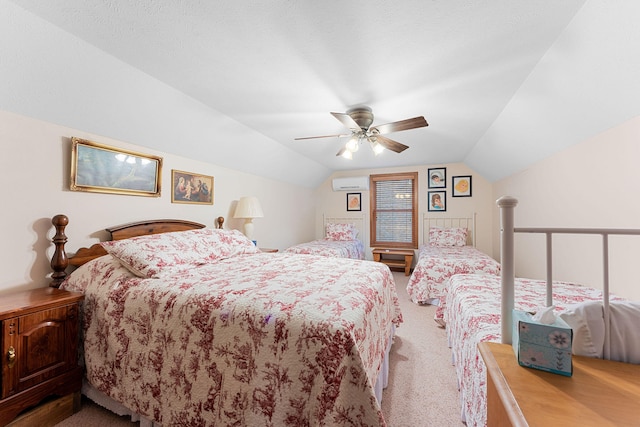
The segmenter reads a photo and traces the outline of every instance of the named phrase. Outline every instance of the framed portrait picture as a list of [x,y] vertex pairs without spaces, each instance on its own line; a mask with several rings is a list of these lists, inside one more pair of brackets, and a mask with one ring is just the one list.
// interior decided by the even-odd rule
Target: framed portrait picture
[[446,191],[428,191],[428,211],[433,211],[437,212],[439,211],[441,212],[446,211]]
[[428,188],[446,188],[446,168],[429,168],[428,171]]
[[361,211],[361,193],[347,193],[346,198],[347,196],[347,211]]
[[162,158],[109,146],[78,138],[72,136],[70,190],[90,192],[159,197],[161,193],[161,178]]
[[172,170],[172,203],[201,204],[207,204],[212,205],[214,198],[214,178],[211,176],[176,170]]
[[452,176],[452,197],[471,197],[472,193],[472,176]]

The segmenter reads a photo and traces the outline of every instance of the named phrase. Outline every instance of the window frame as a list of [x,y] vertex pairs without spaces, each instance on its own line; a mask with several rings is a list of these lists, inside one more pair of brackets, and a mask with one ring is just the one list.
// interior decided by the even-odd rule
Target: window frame
[[[418,249],[418,182],[418,172],[403,172],[401,173],[395,173],[370,175],[370,224],[370,247]],[[412,241],[410,242],[378,242],[376,232],[377,216],[376,199],[377,187],[376,183],[380,181],[399,181],[402,180],[412,180],[412,186]]]

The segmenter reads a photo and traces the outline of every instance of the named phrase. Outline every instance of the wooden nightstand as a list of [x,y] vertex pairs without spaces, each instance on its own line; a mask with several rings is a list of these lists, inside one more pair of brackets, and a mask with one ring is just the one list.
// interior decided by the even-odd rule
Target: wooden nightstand
[[[414,250],[410,249],[396,249],[374,248],[372,252],[374,261],[383,263],[387,265],[391,268],[404,268],[405,276],[409,276],[410,274],[414,254]],[[394,256],[398,256],[398,258],[385,258],[389,255]]]
[[640,365],[572,355],[573,375],[569,377],[520,366],[517,361],[511,345],[488,342],[481,342],[478,347],[487,368],[487,425],[492,426],[535,426],[548,425],[611,426],[638,425],[639,417],[637,406],[640,395]]
[[[48,287],[3,296],[0,301],[0,348],[2,348],[0,406],[0,427],[10,423],[23,411],[40,403],[44,398],[52,395],[63,396],[76,395],[72,398],[64,401],[71,403],[76,411],[79,402],[79,392],[82,381],[82,369],[78,364],[79,302],[84,298],[83,294],[70,292]],[[53,425],[50,412],[44,420],[31,419],[32,425]]]

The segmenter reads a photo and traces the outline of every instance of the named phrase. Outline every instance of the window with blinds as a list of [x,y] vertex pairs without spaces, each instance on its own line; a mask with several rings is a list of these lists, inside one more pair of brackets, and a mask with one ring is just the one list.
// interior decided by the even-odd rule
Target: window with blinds
[[403,248],[417,248],[417,193],[418,172],[409,173],[370,175],[370,190],[371,246],[376,247]]

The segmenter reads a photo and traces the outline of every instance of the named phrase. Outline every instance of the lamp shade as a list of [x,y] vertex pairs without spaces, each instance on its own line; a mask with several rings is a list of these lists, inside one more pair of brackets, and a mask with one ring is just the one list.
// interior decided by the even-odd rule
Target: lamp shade
[[256,197],[252,196],[248,196],[246,197],[241,197],[235,209],[234,218],[259,218],[264,216],[260,203]]

